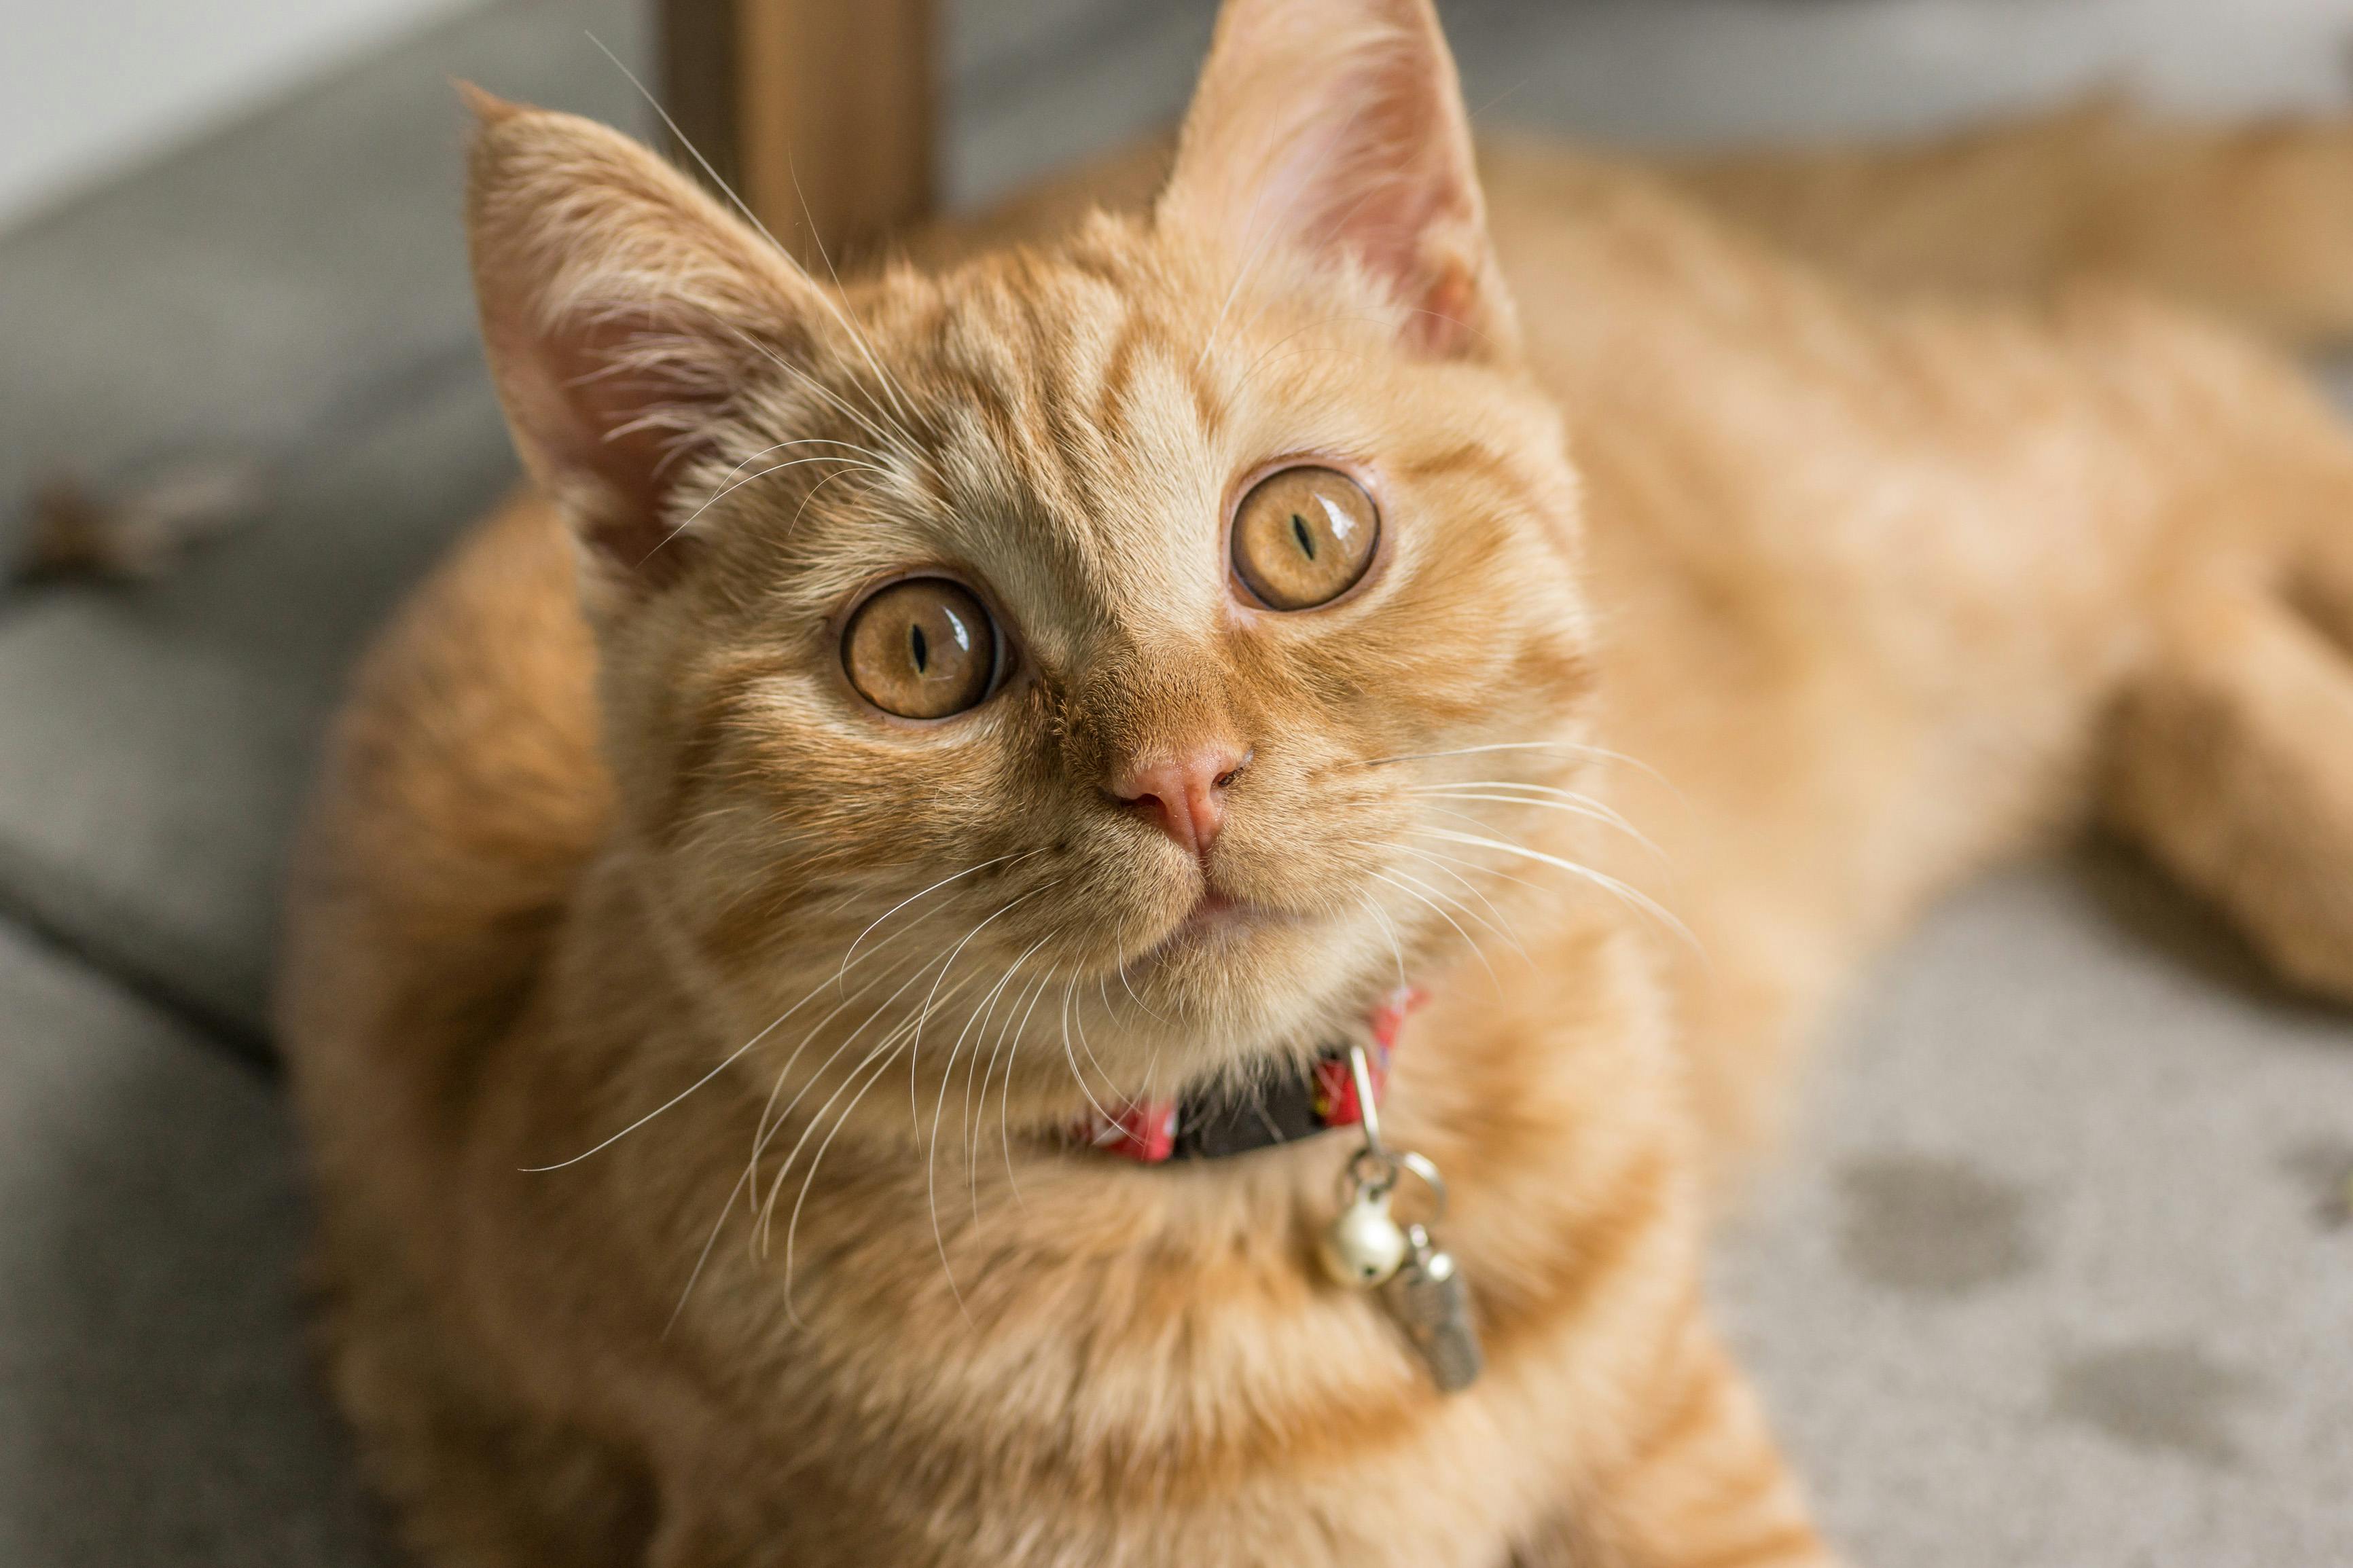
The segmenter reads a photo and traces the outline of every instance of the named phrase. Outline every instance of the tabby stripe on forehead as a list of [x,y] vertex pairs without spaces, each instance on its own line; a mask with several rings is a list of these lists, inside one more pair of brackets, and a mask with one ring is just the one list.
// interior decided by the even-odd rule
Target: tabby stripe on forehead
[[1206,438],[1214,444],[1225,427],[1225,406],[1198,355],[1181,353],[1176,356],[1191,395],[1197,418]]
[[1017,455],[1023,443],[1016,413],[998,383],[984,374],[960,368],[934,373],[951,384],[987,428],[989,439],[1000,451]]
[[1015,468],[1024,484],[1041,496],[1056,493],[1067,470],[1053,462],[1062,452],[1052,439],[1053,400],[1043,378],[1045,363],[1037,350],[1047,339],[1028,292],[997,279],[991,287],[1002,312],[1020,319],[1022,330],[1009,336],[992,333],[985,339],[988,365],[976,373],[993,384],[996,397],[1006,411],[997,457]]
[[1036,356],[1035,368],[1039,417],[1046,428],[1048,448],[1060,462],[1065,494],[1074,499],[1087,494],[1083,469],[1103,455],[1097,450],[1099,432],[1074,422],[1072,410],[1079,403],[1076,384],[1079,368],[1066,332],[1053,332],[1040,313],[1041,303],[1034,291],[1023,289],[1014,295],[1032,344],[1055,344],[1060,352]]
[[[1430,456],[1415,458],[1404,464],[1404,471],[1413,477],[1426,479],[1468,472],[1482,479],[1494,479],[1509,468],[1491,447],[1478,440],[1464,440]],[[1522,492],[1523,500],[1533,500]]]
[[1107,358],[1096,400],[1094,417],[1099,427],[1107,432],[1124,423],[1122,414],[1136,372],[1136,357],[1145,350],[1146,334],[1157,335],[1136,312],[1129,311]]

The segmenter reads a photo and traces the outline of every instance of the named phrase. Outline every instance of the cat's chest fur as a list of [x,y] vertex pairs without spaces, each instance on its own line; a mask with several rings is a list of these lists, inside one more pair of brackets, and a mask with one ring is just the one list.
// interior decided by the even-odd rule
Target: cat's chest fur
[[1475,962],[1433,976],[1435,998],[1408,1026],[1393,1079],[1391,1136],[1438,1159],[1454,1191],[1447,1242],[1476,1283],[1490,1370],[1469,1394],[1440,1395],[1374,1298],[1328,1285],[1313,1256],[1350,1136],[1186,1168],[1151,1169],[985,1131],[976,1151],[841,1147],[765,1221],[709,1250],[708,1220],[739,1197],[743,1145],[769,1086],[755,1074],[730,1075],[603,1159],[553,1175],[519,1170],[515,1152],[567,1149],[595,1140],[602,1109],[654,1092],[662,1064],[713,1051],[626,893],[598,894],[593,873],[551,968],[555,994],[484,1068],[464,1187],[497,1218],[450,1271],[487,1279],[512,1234],[563,1238],[522,1291],[472,1303],[504,1360],[529,1366],[546,1353],[541,1303],[552,1295],[585,1303],[596,1341],[661,1344],[653,1362],[565,1386],[565,1396],[600,1426],[664,1429],[666,1487],[711,1517],[695,1560],[731,1561],[752,1542],[797,1562],[982,1564],[1073,1561],[1178,1565],[1404,1563],[1497,1568],[1515,1539],[1546,1522],[1548,1480],[1608,1447],[1625,1372],[1667,1354],[1692,1306],[1682,1282],[1698,1247],[1699,1184],[1662,995],[1649,949],[1599,910],[1527,931],[1529,962],[1504,986]]

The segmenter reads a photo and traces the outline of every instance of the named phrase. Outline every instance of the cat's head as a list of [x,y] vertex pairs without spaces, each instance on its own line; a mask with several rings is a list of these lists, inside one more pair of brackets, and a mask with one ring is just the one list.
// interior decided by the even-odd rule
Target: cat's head
[[779,1046],[816,1031],[807,1068],[902,1061],[923,1024],[917,1075],[970,1071],[984,1051],[1025,1110],[1154,1089],[1326,1041],[1389,988],[1446,962],[1509,896],[1505,857],[1540,814],[1505,795],[1559,784],[1588,672],[1589,629],[1577,584],[1577,491],[1555,410],[1521,368],[1451,64],[1426,0],[1232,0],[1164,189],[1148,214],[1094,216],[1054,242],[830,287],[637,144],[586,122],[484,102],[470,198],[474,256],[491,360],[527,465],[576,527],[626,833],[664,941],[729,1026],[747,1034],[797,1006]]

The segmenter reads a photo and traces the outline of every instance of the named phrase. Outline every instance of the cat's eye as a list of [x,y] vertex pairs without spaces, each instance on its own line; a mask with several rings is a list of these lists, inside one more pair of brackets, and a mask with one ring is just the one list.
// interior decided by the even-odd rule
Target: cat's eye
[[1233,523],[1230,550],[1234,570],[1244,584],[1262,604],[1278,610],[1302,610],[1329,603],[1362,579],[1373,558],[1379,531],[1378,512],[1370,496],[1350,477],[1330,468],[1302,466],[1280,470],[1256,484],[1241,500]]
[[997,636],[988,614],[972,593],[953,582],[925,577],[895,584],[876,594],[859,607],[844,632],[842,658],[851,682],[867,700],[889,713],[913,719],[941,719],[971,709],[989,694],[997,669]]

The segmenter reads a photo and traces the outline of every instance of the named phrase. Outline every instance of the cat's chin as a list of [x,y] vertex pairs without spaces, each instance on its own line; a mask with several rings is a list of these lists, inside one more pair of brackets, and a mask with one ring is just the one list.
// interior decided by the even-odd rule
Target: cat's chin
[[1219,891],[1206,892],[1155,944],[1123,967],[1122,978],[1129,989],[1145,998],[1153,1016],[1218,1056],[1241,1038],[1285,1039],[1302,1027],[1301,1009],[1314,1012],[1335,988],[1334,933],[1328,919]]

